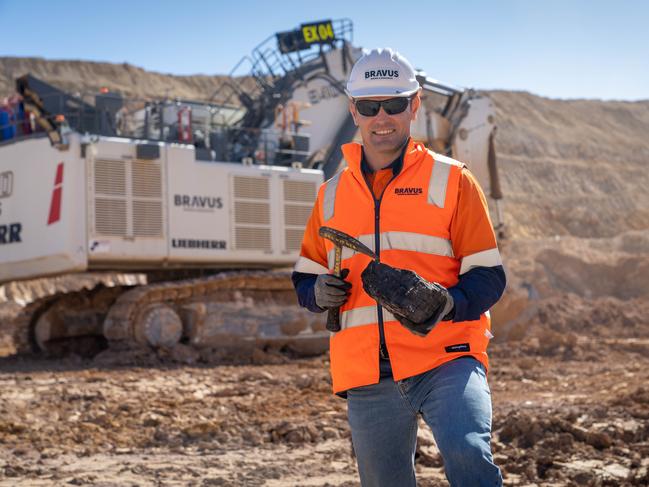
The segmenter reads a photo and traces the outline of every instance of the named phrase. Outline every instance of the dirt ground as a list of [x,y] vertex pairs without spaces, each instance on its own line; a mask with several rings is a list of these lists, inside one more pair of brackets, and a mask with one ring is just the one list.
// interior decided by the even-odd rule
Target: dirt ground
[[[326,358],[288,360],[278,356],[262,357],[265,364],[180,366],[145,356],[104,354],[91,361],[72,357],[65,360],[9,357],[0,361],[0,485],[137,485],[358,486],[347,421],[345,401],[331,395]],[[576,334],[567,342],[546,335],[543,340],[497,343],[492,348],[492,367],[489,377],[494,403],[493,452],[508,485],[649,485],[649,344],[646,327],[635,336],[618,340]],[[429,430],[422,424],[416,466],[420,486],[445,485],[443,465]]]

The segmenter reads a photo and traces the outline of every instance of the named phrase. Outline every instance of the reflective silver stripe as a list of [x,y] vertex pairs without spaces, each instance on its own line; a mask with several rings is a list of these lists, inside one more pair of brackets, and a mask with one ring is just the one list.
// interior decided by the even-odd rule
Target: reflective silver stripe
[[502,265],[502,260],[498,248],[491,249],[475,253],[464,257],[461,262],[460,275],[464,274],[473,268],[481,266],[484,267],[490,267]]
[[434,163],[429,183],[428,192],[428,203],[436,206],[440,208],[444,208],[448,182],[451,166],[461,166],[462,164],[450,158],[435,153],[433,156],[434,160]]
[[[444,238],[411,232],[403,232],[394,231],[380,233],[381,243],[381,250],[404,250],[449,257],[453,257],[453,252],[451,242]],[[375,251],[374,238],[374,234],[367,234],[356,237],[373,251]],[[356,253],[348,248],[343,248],[342,261],[351,257]],[[328,254],[328,262],[329,268],[333,268],[334,256],[335,249],[331,249]]]
[[318,274],[328,273],[328,269],[320,264],[312,260],[302,256],[301,255],[295,265],[293,270],[297,272],[307,273]]
[[[356,238],[368,247],[374,252],[374,234],[364,234],[366,235],[361,235]],[[341,261],[352,257],[356,252],[349,248],[343,246]],[[334,265],[335,251],[335,247],[328,252],[328,265],[331,270]]]
[[341,328],[343,329],[360,326],[378,323],[378,314],[376,304],[371,306],[368,306],[356,308],[341,313]]
[[400,232],[395,231],[391,232],[385,232],[381,233],[381,250],[405,250],[450,257],[453,257],[453,252],[451,242],[444,238],[411,232]]
[[397,321],[393,314],[388,311],[384,308],[382,308],[382,312],[383,318],[384,323],[390,321]]
[[[378,323],[378,314],[376,305],[361,307],[346,311],[341,314],[341,327],[342,329],[373,324]],[[385,309],[382,309],[383,319],[384,323],[390,321],[396,321],[396,318],[389,312]]]
[[323,209],[323,217],[325,222],[330,219],[334,216],[336,194],[339,181],[342,173],[339,172],[328,181],[327,181],[324,194]]

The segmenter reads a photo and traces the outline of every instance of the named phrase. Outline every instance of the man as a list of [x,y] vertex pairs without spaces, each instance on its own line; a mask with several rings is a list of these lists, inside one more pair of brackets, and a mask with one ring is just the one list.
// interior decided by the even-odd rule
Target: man
[[[348,166],[321,187],[304,236],[300,257],[292,275],[300,304],[317,313],[340,307],[341,330],[331,336],[330,347],[333,392],[347,398],[349,420],[362,486],[415,486],[414,460],[418,414],[431,428],[445,464],[446,475],[452,486],[502,485],[500,470],[494,465],[490,448],[491,400],[485,372],[488,365],[486,350],[491,335],[487,310],[500,298],[505,286],[505,276],[484,197],[476,181],[463,164],[432,152],[410,138],[410,125],[421,105],[420,90],[413,68],[405,58],[390,49],[375,49],[361,57],[354,66],[347,84],[349,107],[364,144],[345,144],[342,151]],[[342,279],[331,275],[333,245],[318,236],[318,229],[325,224],[361,240],[378,254],[379,263],[360,253],[343,254]]]

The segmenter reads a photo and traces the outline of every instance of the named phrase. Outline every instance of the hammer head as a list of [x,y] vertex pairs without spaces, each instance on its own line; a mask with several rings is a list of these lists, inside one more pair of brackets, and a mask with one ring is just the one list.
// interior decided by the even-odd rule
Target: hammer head
[[366,255],[373,259],[376,259],[376,254],[364,244],[355,238],[341,231],[325,226],[321,226],[319,230],[319,235],[324,238],[328,239],[333,242],[337,246],[350,248],[355,251]]

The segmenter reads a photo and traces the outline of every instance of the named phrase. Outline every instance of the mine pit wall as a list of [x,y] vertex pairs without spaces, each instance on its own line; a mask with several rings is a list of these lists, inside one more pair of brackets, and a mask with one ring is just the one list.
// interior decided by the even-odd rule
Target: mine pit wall
[[[492,311],[494,334],[498,341],[525,337],[531,325],[553,321],[587,334],[588,316],[594,310],[605,308],[618,310],[610,317],[592,316],[594,327],[604,323],[609,330],[624,328],[647,325],[649,320],[643,312],[649,303],[649,192],[645,190],[649,185],[649,145],[645,142],[649,127],[649,102],[607,102],[588,100],[550,100],[522,92],[495,91],[488,94],[496,101],[498,126],[497,150],[501,182],[505,196],[505,217],[507,238],[499,242],[508,276],[508,288],[502,300]],[[544,312],[554,302],[552,317]]]

